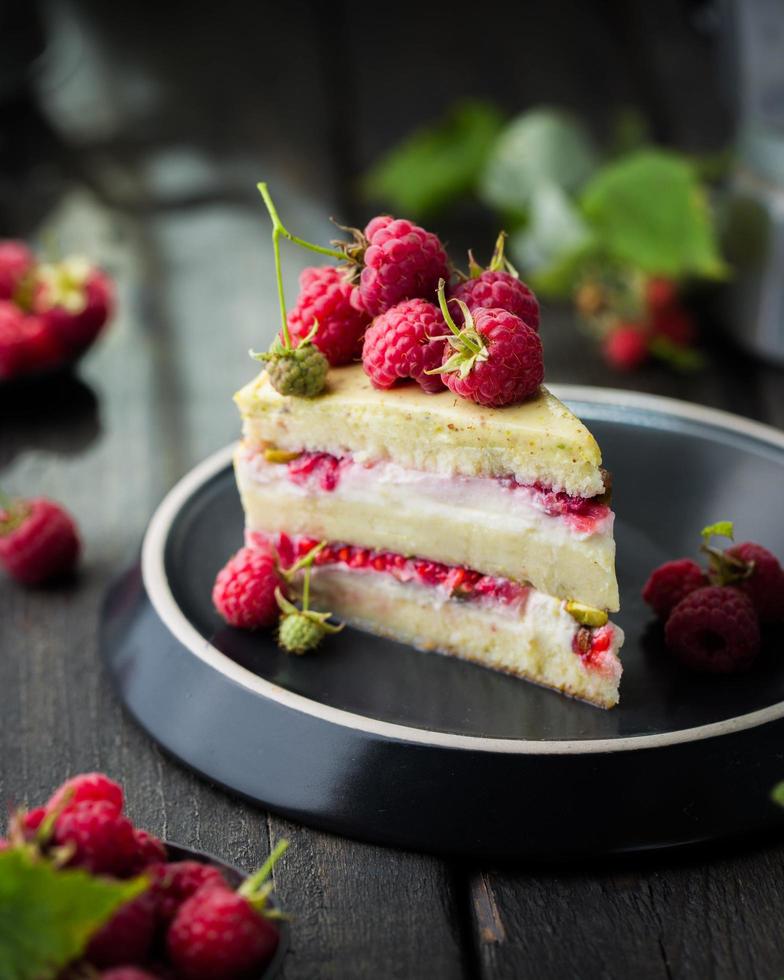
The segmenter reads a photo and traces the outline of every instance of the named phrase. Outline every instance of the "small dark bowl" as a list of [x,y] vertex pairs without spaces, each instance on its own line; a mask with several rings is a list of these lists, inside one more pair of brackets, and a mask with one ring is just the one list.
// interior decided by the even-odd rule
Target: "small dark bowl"
[[[164,841],[169,859],[173,861],[194,860],[217,867],[222,873],[231,887],[236,888],[248,877],[244,872],[222,861],[213,855],[191,849],[175,843]],[[258,980],[271,980],[278,975],[289,946],[289,923],[285,920],[277,920],[276,924],[279,930],[280,938],[278,946],[272,959],[263,973],[259,975]],[[274,907],[278,907],[273,896],[270,900],[270,904]]]

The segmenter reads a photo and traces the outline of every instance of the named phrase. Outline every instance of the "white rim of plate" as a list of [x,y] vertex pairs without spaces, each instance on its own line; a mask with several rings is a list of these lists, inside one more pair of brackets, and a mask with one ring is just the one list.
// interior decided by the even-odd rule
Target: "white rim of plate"
[[[230,463],[235,444],[218,451],[196,466],[171,489],[159,506],[149,524],[142,546],[142,572],[145,589],[157,615],[178,640],[198,658],[236,683],[283,706],[339,726],[390,739],[434,747],[513,754],[546,755],[591,754],[664,747],[726,735],[763,725],[784,717],[784,701],[720,722],[651,735],[620,736],[616,738],[551,741],[465,735],[428,730],[375,719],[320,703],[275,685],[234,662],[205,639],[188,620],[174,599],[164,568],[164,549],[172,523],[183,506],[196,490]],[[741,435],[784,451],[784,432],[727,412],[666,397],[606,388],[555,384],[551,389],[556,396],[567,402],[581,402],[599,406],[639,409],[704,424]]]

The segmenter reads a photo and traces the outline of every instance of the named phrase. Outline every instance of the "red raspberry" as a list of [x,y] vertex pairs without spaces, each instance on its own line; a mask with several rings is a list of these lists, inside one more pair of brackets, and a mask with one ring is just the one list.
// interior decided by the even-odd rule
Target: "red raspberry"
[[360,277],[359,292],[364,309],[372,316],[382,314],[401,301],[416,298],[433,299],[440,278],[449,279],[447,256],[438,237],[409,221],[388,216],[379,216],[370,221],[364,233],[368,243],[364,252],[363,265]]
[[158,980],[158,975],[132,965],[125,965],[115,967],[107,971],[103,971],[100,976],[100,980]]
[[53,840],[57,846],[67,845],[73,846],[73,855],[69,862],[70,865],[84,868],[94,874],[108,874],[122,877],[132,870],[137,851],[133,827],[129,820],[118,813],[114,804],[104,800],[83,802],[69,808],[55,820]]
[[784,620],[784,571],[776,556],[760,545],[750,542],[742,542],[727,549],[728,554],[745,562],[754,564],[751,576],[734,584],[749,596],[762,622],[778,622]]
[[24,830],[28,836],[33,836],[39,828],[47,813],[46,807],[37,807],[25,813],[23,820],[23,826]]
[[[401,379],[412,378],[426,391],[432,393],[443,390],[444,384],[440,375],[427,375],[426,371],[435,369],[441,364],[445,343],[443,338],[449,330],[438,308],[426,300],[418,298],[402,302],[375,318],[366,333],[362,354],[363,367],[375,387],[384,389],[392,386]],[[430,337],[441,337],[437,341]]]
[[153,835],[142,829],[135,829],[134,834],[136,849],[132,869],[133,874],[140,873],[152,865],[157,865],[161,862],[165,862],[167,858],[166,848],[162,841]]
[[35,257],[28,247],[21,241],[6,240],[0,242],[0,300],[11,300],[24,280],[32,271],[35,265]]
[[150,867],[147,872],[153,877],[159,919],[166,923],[171,921],[182,904],[204,886],[210,885],[228,887],[222,873],[217,867],[191,860],[157,864]]
[[73,354],[80,353],[93,342],[113,312],[114,302],[114,287],[107,275],[84,260],[74,258],[55,265],[40,266],[38,272],[38,282],[33,294],[33,311],[41,315],[47,326],[58,339],[64,349]]
[[110,967],[143,962],[150,953],[157,925],[154,895],[148,890],[120,907],[109,920],[91,938],[84,956],[93,965],[100,967]]
[[648,356],[648,341],[643,331],[633,324],[621,324],[615,328],[604,338],[603,351],[605,359],[612,367],[624,371],[632,371],[644,363]]
[[752,603],[746,595],[735,588],[723,586],[706,586],[691,592],[675,607],[666,623],[665,632],[666,643],[684,665],[693,669],[715,673],[731,673],[749,668],[759,652],[760,634],[758,619]]
[[61,506],[43,498],[38,498],[27,501],[14,501],[4,510],[0,504],[0,562],[11,576],[26,585],[38,585],[72,571],[76,564],[80,551],[80,543],[75,523],[71,517]]
[[218,574],[212,593],[213,602],[217,610],[229,625],[245,629],[268,628],[276,623],[280,612],[275,595],[275,587],[283,588],[283,582],[278,573],[274,556],[267,550],[246,547],[239,550]]
[[21,340],[25,371],[33,372],[50,370],[62,364],[66,359],[64,350],[58,337],[44,318],[37,316],[24,316],[22,323],[22,329]]
[[[451,291],[451,298],[464,301],[470,310],[474,311],[478,308],[503,309],[518,316],[525,323],[536,331],[539,327],[539,305],[535,296],[528,286],[509,272],[502,270],[492,271],[487,269],[476,278],[471,278],[456,285]],[[454,318],[458,324],[462,322],[462,315],[455,309]]]
[[333,266],[305,269],[300,276],[300,293],[295,306],[288,314],[288,322],[293,344],[307,336],[317,320],[318,327],[312,342],[325,355],[332,366],[342,365],[359,358],[362,347],[362,337],[371,318],[352,303],[352,295],[357,288],[347,281],[345,271]]
[[104,802],[111,805],[115,813],[120,814],[123,808],[124,798],[122,787],[103,773],[97,772],[91,772],[78,775],[69,779],[60,786],[50,798],[45,807],[46,812],[50,813],[55,811],[62,812],[73,807],[78,804],[88,802]]
[[645,602],[650,605],[659,617],[666,618],[680,601],[688,594],[708,584],[707,577],[698,564],[688,558],[666,562],[651,573],[642,591],[642,596]]
[[0,380],[10,379],[22,373],[26,367],[27,356],[24,325],[25,321],[25,315],[19,308],[9,301],[0,300]]
[[167,936],[167,952],[172,963],[185,980],[229,980],[261,970],[272,957],[279,941],[279,933],[275,925],[254,909],[247,899],[227,888],[208,886],[198,891],[181,906],[170,927]]
[[[543,380],[544,374],[542,345],[538,334],[518,317],[504,310],[479,308],[466,317],[466,325],[457,337],[452,337],[445,351],[443,367],[449,369],[441,375],[453,393],[490,407],[500,407],[520,402],[536,393]],[[466,365],[469,365],[467,373],[461,377]]]

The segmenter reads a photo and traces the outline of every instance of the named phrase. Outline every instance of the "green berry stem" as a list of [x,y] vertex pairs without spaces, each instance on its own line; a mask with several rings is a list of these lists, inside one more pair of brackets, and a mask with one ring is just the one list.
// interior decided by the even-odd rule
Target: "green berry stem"
[[257,185],[273,222],[272,235],[272,240],[282,327],[283,345],[289,351],[292,347],[287,318],[287,311],[283,284],[279,242],[282,226],[265,183],[261,183]]
[[311,570],[310,565],[305,568],[304,577],[302,599],[302,612],[308,611],[309,601]]
[[281,222],[265,182],[258,182],[257,187],[264,201],[273,224],[272,237],[276,269],[278,292],[281,311],[282,327],[285,349],[291,349],[291,340],[288,325],[280,258],[280,236],[284,237],[293,243],[314,252],[332,257],[341,260],[345,260],[345,254],[340,251],[310,243],[290,233]]
[[298,559],[286,570],[281,570],[284,577],[288,579],[303,568],[308,567],[312,564],[315,558],[324,548],[327,542],[324,540],[312,548],[304,555]]
[[464,327],[462,331],[457,327],[449,312],[445,294],[445,280],[441,278],[438,285],[438,294],[439,306],[449,329],[460,340],[462,345],[473,353],[478,354],[483,350],[483,346],[474,328],[474,323],[472,315],[466,304],[460,300],[456,300],[464,316]]
[[289,846],[289,842],[285,839],[281,839],[275,846],[263,864],[254,874],[244,881],[238,890],[238,894],[246,898],[252,899],[256,893],[269,877],[276,863]]

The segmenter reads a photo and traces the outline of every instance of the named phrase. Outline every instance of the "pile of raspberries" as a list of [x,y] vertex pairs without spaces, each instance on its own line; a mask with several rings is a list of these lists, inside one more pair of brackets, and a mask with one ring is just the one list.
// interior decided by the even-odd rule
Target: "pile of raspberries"
[[[431,394],[449,388],[462,397],[493,408],[522,401],[536,392],[544,377],[542,346],[538,333],[539,307],[535,296],[503,259],[502,243],[488,269],[481,269],[472,260],[469,275],[453,276],[444,247],[436,235],[407,220],[378,215],[357,236],[358,244],[347,246],[347,262],[337,265],[305,269],[300,278],[300,294],[287,319],[293,342],[304,339],[318,323],[313,342],[333,367],[360,359],[373,385],[383,390],[404,381],[414,382]],[[449,314],[460,334],[450,327],[438,303],[439,282],[444,281]],[[446,366],[462,350],[467,353],[463,370]],[[465,323],[464,310],[468,311],[471,323]]]
[[114,304],[114,288],[106,274],[82,258],[70,257],[56,263],[41,262],[23,242],[3,239],[0,243],[0,382],[53,371],[72,363],[92,344],[111,316]]
[[748,542],[733,545],[725,550],[713,546],[709,540],[716,534],[732,537],[732,523],[725,522],[705,528],[703,550],[709,559],[705,570],[693,560],[684,558],[668,562],[654,570],[643,588],[642,597],[665,623],[665,641],[672,653],[688,668],[713,673],[731,673],[746,670],[755,662],[760,650],[762,629],[769,625],[784,622],[784,570],[775,555],[759,544]]
[[[123,880],[142,875],[148,879],[147,889],[119,907],[112,917],[91,936],[82,959],[71,967],[74,976],[99,976],[105,980],[150,980],[174,976],[188,980],[225,980],[261,974],[279,945],[279,930],[270,917],[281,917],[276,909],[267,906],[271,885],[262,883],[275,860],[267,861],[255,894],[253,877],[234,890],[216,865],[194,860],[170,861],[165,843],[135,826],[123,813],[123,789],[102,773],[86,773],[66,781],[44,805],[28,811],[21,810],[12,816],[7,839],[0,839],[0,852],[13,848],[34,849],[41,860],[54,859],[60,867],[82,869],[93,875]],[[287,845],[282,841],[275,850],[279,855]]]

